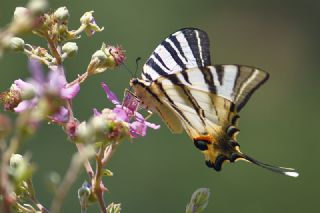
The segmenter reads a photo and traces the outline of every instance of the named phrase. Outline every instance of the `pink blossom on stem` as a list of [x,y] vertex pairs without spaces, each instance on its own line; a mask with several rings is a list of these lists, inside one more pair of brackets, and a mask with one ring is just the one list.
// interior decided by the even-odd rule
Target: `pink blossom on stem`
[[[131,93],[127,93],[124,99],[124,100],[123,104],[120,104],[120,102],[116,95],[113,93],[105,83],[101,83],[103,88],[106,93],[108,100],[115,104],[115,109],[114,107],[113,112],[116,116],[116,119],[128,123],[129,127],[130,137],[135,138],[139,136],[144,136],[146,135],[147,127],[154,129],[156,129],[160,128],[160,125],[157,125],[146,121],[144,117],[138,112],[137,111],[139,106],[139,102],[138,101]],[[130,121],[133,120],[135,121]]]
[[[76,83],[69,87],[66,78],[63,67],[61,66],[53,66],[46,77],[44,73],[41,65],[39,61],[32,58],[29,62],[29,67],[31,74],[32,78],[26,81],[20,80],[22,79],[15,80],[11,87],[9,92],[1,93],[1,100],[4,104],[4,108],[7,110],[12,110],[16,112],[22,112],[28,109],[36,108],[40,100],[48,94],[61,100],[70,100],[74,98],[78,93],[80,89],[80,85]],[[60,114],[52,117],[57,117],[61,122],[62,116],[66,115],[66,110],[60,110]]]

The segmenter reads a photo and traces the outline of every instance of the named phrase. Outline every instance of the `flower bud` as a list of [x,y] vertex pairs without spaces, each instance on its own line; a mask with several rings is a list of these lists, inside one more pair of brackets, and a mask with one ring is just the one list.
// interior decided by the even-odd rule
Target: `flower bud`
[[94,11],[90,11],[85,13],[84,14],[80,19],[81,24],[85,31],[87,35],[88,36],[92,36],[96,32],[100,32],[105,28],[101,27],[101,28],[97,25],[95,20],[92,14],[93,14]]
[[80,199],[84,197],[89,197],[89,196],[91,193],[91,188],[90,184],[89,184],[86,182],[84,182],[82,186],[78,189],[78,198]]
[[98,50],[92,55],[90,63],[87,69],[89,75],[100,73],[104,72],[108,67],[107,66],[107,62],[108,56],[102,50]]
[[23,161],[23,156],[19,154],[12,154],[9,162],[10,167],[15,168],[17,168]]
[[27,5],[28,9],[34,14],[37,15],[42,13],[46,11],[49,5],[47,0],[30,0],[28,4]]
[[23,7],[16,7],[14,13],[14,19],[18,19],[25,16],[30,12],[27,8]]
[[68,21],[68,20],[70,16],[68,9],[65,7],[61,7],[59,8],[55,11],[53,15],[54,15],[55,19],[60,23]]
[[94,68],[93,69],[89,69],[89,74],[95,74],[103,72],[107,69],[110,68],[114,68],[119,65],[124,61],[125,57],[124,52],[121,48],[121,47],[108,46],[104,43],[103,42],[101,49],[95,52],[92,56],[91,61],[89,66],[93,64],[94,64]]
[[102,132],[106,130],[106,120],[101,116],[94,116],[90,121],[90,126],[92,127],[93,131],[98,132]]
[[10,27],[10,30],[12,34],[20,34],[25,32],[29,32],[34,26],[35,23],[34,18],[32,13],[33,12],[28,9],[23,7],[16,7],[15,11],[14,12],[13,21]]
[[76,138],[77,136],[78,142],[87,142],[92,140],[93,139],[92,137],[92,133],[91,129],[87,124],[86,122],[81,122],[77,127],[75,134]]
[[24,40],[18,37],[12,37],[9,41],[7,45],[7,48],[13,51],[19,52],[20,51],[24,51],[25,44]]
[[68,55],[68,56],[72,56],[76,54],[78,50],[78,47],[76,43],[74,42],[69,42],[65,43],[62,47],[62,51]]
[[89,202],[90,197],[94,197],[96,196],[92,196],[91,189],[91,185],[86,182],[84,182],[82,186],[78,189],[78,197],[80,204],[82,212],[87,212],[87,210]]
[[23,157],[22,155],[18,154],[12,154],[10,158],[9,164],[10,166],[10,172],[12,176],[16,183],[21,183],[26,180],[32,177],[33,173],[35,169],[34,165],[30,164],[29,159],[28,157]]
[[121,204],[119,204],[111,203],[111,205],[110,203],[106,209],[107,213],[120,213],[121,211]]
[[210,192],[208,188],[200,188],[196,190],[192,195],[190,203],[188,204],[186,209],[186,213],[199,213],[203,211],[206,207],[208,203],[209,195],[210,197]]
[[125,56],[124,51],[120,46],[114,47],[116,46],[107,46],[106,49],[112,57],[111,60],[112,64],[114,67],[122,64],[125,59]]
[[81,18],[80,19],[80,23],[86,25],[90,24],[91,21],[95,19],[94,18],[93,15],[92,15],[94,11],[88,11],[90,12],[85,12]]

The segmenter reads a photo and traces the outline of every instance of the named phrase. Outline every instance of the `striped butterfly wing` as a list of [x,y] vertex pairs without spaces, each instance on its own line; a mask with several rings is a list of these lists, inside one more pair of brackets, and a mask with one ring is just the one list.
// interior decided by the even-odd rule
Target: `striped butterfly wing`
[[145,80],[154,81],[159,77],[178,72],[191,68],[200,67],[205,67],[211,65],[210,56],[209,43],[209,39],[207,33],[199,29],[193,28],[184,28],[172,34],[165,39],[154,51],[146,62],[143,67],[142,78]]
[[162,97],[162,101],[176,113],[184,125],[191,138],[196,138],[202,135],[211,134],[216,135],[222,129],[232,125],[234,128],[233,133],[238,128],[237,121],[239,117],[237,114],[242,108],[256,89],[268,79],[268,74],[265,72],[256,68],[246,66],[234,65],[218,65],[214,66],[208,66],[204,68],[194,68],[175,73],[158,78],[152,85],[153,91],[162,91],[156,95]]
[[211,65],[209,47],[209,40],[207,35],[204,31],[193,28],[186,28],[172,34],[163,41],[154,51],[143,67],[142,79],[132,79],[131,83],[136,95],[141,101],[142,105],[149,109],[158,113],[174,133],[181,132],[182,126],[194,141],[196,147],[204,153],[207,165],[218,171],[221,169],[222,163],[226,161],[233,162],[239,159],[245,160],[275,172],[291,176],[299,175],[293,169],[274,167],[260,162],[242,153],[236,140],[238,113],[242,109],[256,89],[260,87],[268,78],[268,73],[253,67],[236,65]]
[[[170,35],[156,48],[143,66],[142,77],[143,80],[152,82],[161,77],[180,72],[190,68],[201,67],[205,67],[211,64],[209,46],[209,39],[207,33],[199,29],[193,28],[184,28]],[[173,112],[171,105],[165,105],[161,102],[156,102],[157,106],[152,106],[154,103],[149,103],[147,107],[152,108],[159,114],[173,133],[180,133],[182,130],[180,115],[175,113],[177,109]],[[146,96],[153,99],[157,99],[156,95],[150,96],[148,92]]]

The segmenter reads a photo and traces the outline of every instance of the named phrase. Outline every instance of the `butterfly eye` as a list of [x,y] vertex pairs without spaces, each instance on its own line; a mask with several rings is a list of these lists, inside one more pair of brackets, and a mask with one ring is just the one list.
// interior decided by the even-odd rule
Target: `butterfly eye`
[[198,140],[194,139],[194,144],[199,150],[203,151],[208,150],[208,146],[209,142],[204,140]]

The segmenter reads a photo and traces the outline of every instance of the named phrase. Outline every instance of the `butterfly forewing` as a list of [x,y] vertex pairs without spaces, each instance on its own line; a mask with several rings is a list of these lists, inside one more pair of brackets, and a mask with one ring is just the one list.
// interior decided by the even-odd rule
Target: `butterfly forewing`
[[144,80],[148,80],[153,81],[159,77],[163,76],[184,70],[189,68],[202,67],[207,66],[211,64],[210,58],[209,43],[208,35],[203,31],[199,29],[191,28],[185,28],[172,34],[163,41],[154,51],[146,62],[143,68],[142,77]]

